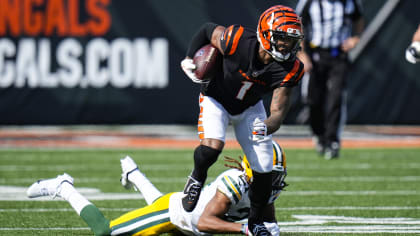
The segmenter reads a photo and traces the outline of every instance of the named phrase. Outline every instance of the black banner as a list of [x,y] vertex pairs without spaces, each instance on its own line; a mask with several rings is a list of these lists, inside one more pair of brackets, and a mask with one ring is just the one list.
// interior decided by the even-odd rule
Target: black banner
[[[185,54],[190,38],[203,23],[210,21],[226,26],[233,24],[241,24],[247,27],[256,28],[258,17],[267,8],[280,2],[276,1],[191,1],[147,0],[143,1],[107,0],[0,0],[0,125],[38,124],[43,125],[76,124],[195,124],[198,116],[198,100],[199,86],[191,82],[183,73],[179,65]],[[419,83],[412,79],[420,74],[418,69],[404,62],[403,50],[408,44],[410,30],[415,28],[414,19],[409,29],[398,29],[404,34],[398,46],[399,53],[391,53],[390,48],[385,53],[366,52],[357,63],[351,80],[357,81],[350,86],[349,123],[420,123],[420,117],[413,101],[418,101],[420,95]],[[387,78],[394,82],[395,76],[407,78],[410,83],[402,82],[406,88],[387,82],[387,86],[399,87],[401,91],[391,90],[401,98],[386,100],[382,93],[390,91],[376,89]],[[381,73],[376,66],[369,67],[372,61],[388,55],[398,61],[392,71]],[[294,123],[299,110],[299,99],[295,97],[293,106],[286,122]],[[294,7],[295,1],[290,0],[280,3]],[[384,79],[375,82],[376,74]],[[370,106],[382,109],[380,114]],[[412,72],[401,71],[410,66]],[[359,92],[370,101],[359,97]],[[388,42],[383,42],[384,46],[389,47]],[[366,107],[366,102],[373,103]]]

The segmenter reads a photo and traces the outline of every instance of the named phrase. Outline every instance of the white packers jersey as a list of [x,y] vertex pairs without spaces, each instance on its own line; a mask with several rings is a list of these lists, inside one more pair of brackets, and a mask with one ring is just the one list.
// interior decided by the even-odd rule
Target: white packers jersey
[[[245,181],[244,172],[234,169],[229,169],[221,174],[212,182],[204,187],[202,191],[196,207],[191,213],[188,213],[183,209],[181,200],[184,195],[181,191],[172,195],[169,201],[169,213],[171,222],[180,230],[187,235],[209,235],[209,234],[198,231],[197,226],[198,221],[207,204],[213,197],[217,190],[226,195],[230,200],[232,204],[229,210],[225,215],[225,219],[232,222],[241,220],[247,218],[248,216],[250,205],[250,201],[248,196],[249,184]],[[279,194],[280,190],[273,192],[270,202],[273,202]]]

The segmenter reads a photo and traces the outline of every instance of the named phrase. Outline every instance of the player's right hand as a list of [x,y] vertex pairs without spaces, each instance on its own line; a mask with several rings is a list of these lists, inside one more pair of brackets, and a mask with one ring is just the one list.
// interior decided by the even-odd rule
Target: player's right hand
[[258,118],[256,118],[253,124],[252,133],[252,137],[253,141],[257,141],[258,142],[263,141],[266,139],[267,135],[267,127],[265,123],[261,120]]
[[185,58],[185,59],[181,61],[181,67],[186,75],[195,83],[204,83],[208,81],[204,81],[197,78],[194,72],[195,68],[196,70],[196,65],[194,64],[192,59],[190,58]]

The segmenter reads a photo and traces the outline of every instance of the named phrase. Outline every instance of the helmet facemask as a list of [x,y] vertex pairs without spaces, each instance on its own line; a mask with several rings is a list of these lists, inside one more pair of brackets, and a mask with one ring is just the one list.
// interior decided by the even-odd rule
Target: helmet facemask
[[[267,35],[270,35],[269,39],[270,45],[270,50],[266,50],[275,60],[280,62],[285,61],[289,59],[293,59],[293,58],[300,49],[300,43],[303,37],[301,36],[296,35],[287,33],[282,31],[270,31]],[[279,45],[279,43],[283,44],[280,46],[287,46],[287,48],[282,52],[278,49]],[[287,30],[292,29],[291,27]]]
[[287,175],[287,171],[286,170],[283,166],[279,165],[274,165],[272,171],[272,189],[275,190],[280,190],[284,188],[285,187],[285,183],[284,180]]

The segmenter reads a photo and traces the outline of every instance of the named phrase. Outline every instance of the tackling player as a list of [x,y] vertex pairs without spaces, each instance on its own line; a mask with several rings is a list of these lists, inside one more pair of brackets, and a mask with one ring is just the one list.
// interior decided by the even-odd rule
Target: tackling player
[[[181,63],[181,67],[189,78],[194,82],[199,82],[194,73],[195,66],[192,59],[196,51],[203,46],[210,43],[218,49],[223,56],[223,68],[216,77],[209,81],[202,81],[200,100],[200,112],[198,126],[200,145],[194,150],[194,168],[184,188],[183,208],[188,212],[192,211],[195,207],[199,198],[200,191],[206,180],[209,167],[216,161],[224,146],[225,142],[226,129],[229,123],[233,124],[236,137],[249,161],[253,172],[254,179],[250,187],[249,194],[251,201],[251,208],[248,220],[250,230],[255,236],[264,235],[269,235],[263,224],[264,211],[271,193],[271,180],[272,161],[271,134],[279,129],[287,113],[293,86],[297,85],[304,72],[304,65],[296,57],[300,42],[303,37],[301,22],[299,17],[292,8],[276,5],[265,11],[260,17],[258,24],[257,31],[248,29],[240,25],[233,25],[226,28],[212,23],[205,23],[194,36],[189,46],[186,57]],[[273,93],[270,108],[270,115],[268,119],[262,100],[263,95]]]
[[[73,186],[73,178],[67,174],[60,175],[56,178],[37,181],[28,188],[27,193],[30,198],[45,196],[60,197],[67,201],[88,225],[96,235],[156,235],[164,233],[182,233],[188,235],[207,235],[211,233],[241,233],[249,236],[248,225],[234,222],[245,219],[248,215],[250,204],[248,194],[249,184],[253,177],[246,155],[241,163],[231,158],[226,157],[226,160],[233,164],[226,164],[227,167],[233,167],[218,176],[215,181],[203,188],[201,197],[194,211],[187,213],[182,210],[182,192],[169,193],[164,195],[141,173],[136,164],[129,156],[121,160],[122,174],[121,182],[124,187],[129,188],[133,186],[141,192],[147,202],[148,206],[129,212],[114,220],[110,221],[104,217],[100,210],[79,193]],[[283,151],[277,143],[273,142],[273,168],[270,181],[273,187],[268,206],[264,215],[265,225],[273,235],[279,235],[280,231],[275,216],[274,202],[283,188],[288,185],[283,181],[287,175],[286,164],[286,158]]]

